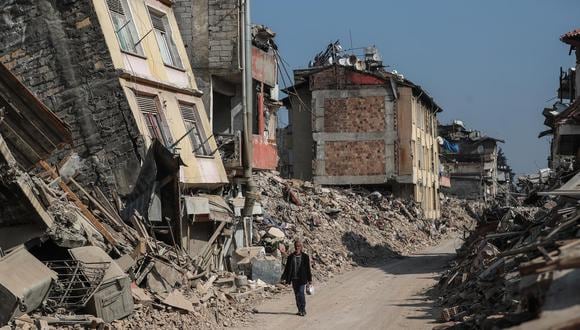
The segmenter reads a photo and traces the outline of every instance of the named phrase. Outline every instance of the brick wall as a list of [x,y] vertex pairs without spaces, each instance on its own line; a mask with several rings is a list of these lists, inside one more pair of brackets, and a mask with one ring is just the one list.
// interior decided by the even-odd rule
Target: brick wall
[[339,66],[337,67],[333,67],[322,71],[315,74],[311,75],[309,79],[310,83],[310,90],[338,89],[344,88],[345,82],[344,83],[345,76],[345,68]]
[[79,177],[79,181],[95,183],[106,191],[117,189],[122,194],[126,185],[132,183],[136,175],[134,168],[139,167],[139,160],[144,151],[142,141],[121,87],[90,0],[51,1],[47,0],[5,0],[0,5],[0,12],[4,13],[0,24],[0,60],[58,116],[70,126],[73,137],[73,150],[87,161]]
[[381,175],[385,174],[385,140],[378,140],[376,141],[327,141],[325,144],[325,171],[327,176],[352,176],[375,175]]
[[385,130],[385,99],[381,96],[369,96],[367,97],[336,98],[324,100],[324,126],[325,132],[380,132]]

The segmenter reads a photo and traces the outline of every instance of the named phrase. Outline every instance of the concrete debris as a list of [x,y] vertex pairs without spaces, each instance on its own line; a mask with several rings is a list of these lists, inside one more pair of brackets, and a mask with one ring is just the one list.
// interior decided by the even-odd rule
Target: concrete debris
[[[578,316],[580,302],[577,279],[580,273],[580,238],[578,229],[580,224],[580,190],[576,187],[573,193],[563,195],[537,194],[539,188],[554,190],[556,181],[566,185],[566,178],[574,178],[570,173],[564,177],[554,177],[531,185],[529,181],[522,182],[534,197],[533,204],[542,206],[487,207],[479,218],[476,228],[466,240],[449,269],[442,275],[437,288],[440,304],[444,307],[439,318],[446,325],[438,325],[436,329],[463,329],[472,328],[493,329],[511,327],[515,329],[570,329],[580,327]],[[532,201],[529,195],[519,201]]]
[[[445,199],[442,203],[442,217],[438,220],[428,220],[423,217],[421,209],[418,204],[408,200],[392,198],[389,192],[369,191],[362,188],[322,188],[311,183],[298,180],[286,180],[270,172],[261,172],[255,177],[261,191],[261,203],[265,211],[264,215],[256,220],[258,230],[266,233],[257,244],[264,246],[266,252],[281,256],[293,252],[293,240],[297,238],[304,240],[305,250],[311,255],[312,261],[313,273],[317,280],[323,280],[357,265],[366,265],[386,256],[404,255],[433,243],[451,231],[465,229],[473,220],[479,206],[478,202],[466,203],[456,199]],[[287,186],[291,186],[296,197],[300,199],[302,205],[297,205],[287,193]],[[285,233],[285,237],[273,237],[269,234],[273,231]]]

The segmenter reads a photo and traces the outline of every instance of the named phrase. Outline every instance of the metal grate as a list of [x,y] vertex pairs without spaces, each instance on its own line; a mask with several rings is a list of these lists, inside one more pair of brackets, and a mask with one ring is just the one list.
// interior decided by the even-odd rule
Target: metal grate
[[107,0],[107,3],[109,10],[120,14],[123,15],[125,14],[124,11],[121,1],[122,0]]
[[136,99],[139,107],[142,112],[149,112],[158,113],[158,110],[156,102],[155,97],[143,95],[136,95]]
[[110,262],[85,262],[74,260],[62,260],[58,261],[51,261],[45,262],[46,266],[54,271],[58,274],[58,280],[54,283],[49,292],[47,299],[47,307],[53,309],[61,307],[68,308],[82,308],[99,288],[103,280],[105,273],[110,266]]

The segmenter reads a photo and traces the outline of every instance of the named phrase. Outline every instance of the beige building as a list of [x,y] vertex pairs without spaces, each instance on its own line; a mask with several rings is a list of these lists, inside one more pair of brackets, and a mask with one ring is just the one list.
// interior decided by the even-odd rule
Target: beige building
[[123,199],[123,216],[128,220],[138,211],[151,232],[170,245],[177,244],[194,255],[203,250],[221,223],[231,221],[231,210],[222,206],[223,199],[216,195],[228,180],[196,82],[175,18],[172,0],[92,0],[60,1],[41,0],[18,3],[17,10],[7,11],[5,20],[0,20],[0,61],[28,87],[71,128],[72,151],[78,155],[80,165],[76,179],[83,184],[95,184],[112,200]]
[[119,79],[140,131],[145,137],[146,145],[150,145],[154,138],[178,152],[185,166],[180,166],[180,182],[189,187],[206,187],[213,188],[228,182],[227,179],[205,110],[201,97],[202,93],[198,90],[195,81],[171,6],[171,1],[151,0],[93,0],[95,8],[115,68],[122,72]]

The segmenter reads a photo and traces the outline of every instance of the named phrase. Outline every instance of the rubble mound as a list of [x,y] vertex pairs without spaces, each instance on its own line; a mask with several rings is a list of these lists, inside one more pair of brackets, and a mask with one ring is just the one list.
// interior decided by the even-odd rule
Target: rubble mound
[[[346,188],[316,186],[310,182],[298,180],[286,180],[272,173],[263,172],[257,175],[257,184],[261,193],[261,204],[264,209],[264,216],[256,221],[254,239],[270,253],[285,252],[292,248],[292,241],[297,238],[303,240],[306,251],[311,255],[314,276],[319,280],[328,278],[356,265],[366,265],[381,259],[408,254],[436,242],[450,231],[460,230],[473,222],[474,210],[467,204],[458,200],[447,200],[442,203],[442,216],[439,220],[426,219],[418,204],[410,200],[395,198],[389,193],[369,190],[360,187]],[[274,237],[268,233],[274,227],[284,233],[283,237]]]
[[[580,205],[577,200],[566,198],[546,198],[543,202],[543,207],[495,207],[486,209],[475,229],[458,252],[456,258],[441,278],[436,289],[439,296],[439,303],[444,307],[439,319],[446,324],[435,327],[439,329],[494,329],[518,326],[517,329],[566,328],[577,328],[580,302],[577,295],[580,284],[580,243],[578,225],[580,217]],[[570,327],[561,327],[556,324],[574,325]]]

